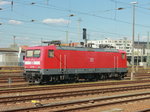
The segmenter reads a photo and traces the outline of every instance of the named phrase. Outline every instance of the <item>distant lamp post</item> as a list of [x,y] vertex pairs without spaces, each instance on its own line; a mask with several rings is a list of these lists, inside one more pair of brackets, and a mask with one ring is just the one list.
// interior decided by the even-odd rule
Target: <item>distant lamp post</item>
[[74,14],[70,14],[69,17],[69,21],[67,27],[68,25],[68,30],[66,32],[66,41],[67,45],[68,43],[69,35],[68,37],[69,33],[69,27],[70,17],[76,16]]
[[37,3],[33,2],[30,4],[33,5]]
[[139,49],[140,49],[139,37],[140,39],[140,34],[138,34],[138,43],[137,47],[138,45],[137,50],[137,62],[136,71],[138,71],[139,66],[138,68],[139,64],[139,59],[140,53],[139,55],[140,51]]
[[149,48],[150,50],[150,45],[149,40],[150,42],[149,36],[150,38],[149,33],[148,31],[147,38],[147,56],[146,60],[147,66],[148,68],[150,65],[150,53]]
[[74,14],[70,14],[69,17],[71,17],[76,16]]
[[135,29],[135,7],[137,3],[138,2],[131,2],[132,6],[133,6],[133,10],[132,15],[133,15],[132,22],[132,56],[131,60],[132,64],[131,79],[132,81],[134,78],[134,43]]
[[35,20],[31,20],[31,22],[35,22]]
[[16,44],[15,39],[16,41],[16,36],[13,36],[14,43],[14,47]]
[[125,8],[120,7],[118,8],[115,9],[117,10],[123,10]]

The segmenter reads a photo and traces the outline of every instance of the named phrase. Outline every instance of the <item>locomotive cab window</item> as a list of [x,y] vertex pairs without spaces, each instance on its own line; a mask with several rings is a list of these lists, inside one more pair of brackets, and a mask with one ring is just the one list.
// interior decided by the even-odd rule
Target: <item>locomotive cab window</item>
[[33,50],[27,50],[26,53],[26,57],[33,57]]
[[31,57],[29,58],[33,57],[37,58],[40,57],[40,50],[27,50],[26,53],[26,57],[28,58]]
[[48,57],[53,58],[54,56],[54,50],[49,50],[48,53]]
[[126,54],[122,53],[122,59],[125,59],[125,55]]
[[40,50],[34,50],[33,58],[34,57],[38,57],[36,58],[40,57]]

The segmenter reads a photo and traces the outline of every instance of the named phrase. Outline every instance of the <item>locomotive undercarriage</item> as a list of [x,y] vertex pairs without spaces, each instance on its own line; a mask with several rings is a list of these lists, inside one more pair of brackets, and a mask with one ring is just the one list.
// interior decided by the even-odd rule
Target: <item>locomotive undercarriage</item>
[[42,82],[43,76],[42,78],[42,74],[40,74],[40,72],[35,71],[37,72],[33,71],[29,71],[25,73],[24,72],[24,76],[25,78],[28,82],[33,84]]
[[123,72],[109,73],[94,73],[84,74],[86,73],[82,74],[58,74],[52,75],[46,74],[42,74],[39,72],[32,71],[34,72],[29,71],[31,72],[27,72],[23,75],[25,75],[26,79],[29,83],[33,83],[33,84],[37,83],[40,84],[52,82],[63,83],[73,82],[77,82],[82,80],[83,81],[93,81],[104,80],[115,79],[120,80],[125,79],[123,78],[127,75],[126,74],[125,72],[121,73]]

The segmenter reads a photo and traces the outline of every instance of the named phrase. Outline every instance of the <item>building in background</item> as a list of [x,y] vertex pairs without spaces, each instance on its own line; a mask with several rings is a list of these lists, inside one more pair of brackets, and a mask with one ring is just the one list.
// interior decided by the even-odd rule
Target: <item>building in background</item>
[[106,38],[107,39],[101,40],[94,40],[86,42],[89,43],[87,44],[93,43],[92,47],[95,48],[100,48],[101,45],[106,45],[114,47],[114,48],[126,51],[128,56],[131,56],[132,42],[131,40],[127,40],[126,38],[124,39],[114,40]]
[[[0,66],[22,66],[24,62],[25,53],[25,49],[29,46],[23,46],[19,47],[15,46],[16,47],[11,46],[10,48],[0,48]],[[131,64],[132,50],[132,42],[131,40],[127,40],[127,38],[115,40],[107,38],[103,40],[88,40],[87,43],[88,44],[87,47],[100,48],[114,48],[126,51],[127,53],[127,58],[129,66]],[[135,65],[140,65],[142,66],[147,63],[148,51],[149,51],[147,46],[147,42],[135,42],[134,45],[134,59]],[[70,42],[72,43],[65,44],[67,43],[61,43],[60,46],[64,46],[79,47],[85,47],[84,42],[76,43]]]
[[[129,64],[131,64],[132,50],[132,42],[131,40],[127,40],[127,38],[119,39],[120,40],[115,40],[107,38],[103,40],[93,40],[87,41],[87,43],[92,45],[93,48],[101,48],[102,44],[104,46],[113,46],[109,48],[113,48],[112,47],[114,48],[126,51],[127,55],[127,57]],[[135,42],[134,45],[134,55],[135,65],[140,65],[140,62],[142,66],[147,60],[148,52],[149,50],[147,48],[147,42]]]
[[24,61],[25,51],[25,50],[21,48],[23,47],[18,47],[20,48],[16,50],[11,48],[0,48],[0,66],[23,66]]

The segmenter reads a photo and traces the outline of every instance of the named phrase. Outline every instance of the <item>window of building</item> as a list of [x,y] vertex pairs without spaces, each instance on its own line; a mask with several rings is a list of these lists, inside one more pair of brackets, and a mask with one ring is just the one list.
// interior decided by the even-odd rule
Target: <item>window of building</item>
[[48,53],[48,57],[53,58],[54,56],[54,50],[49,50]]
[[116,44],[117,46],[121,46],[123,44]]

